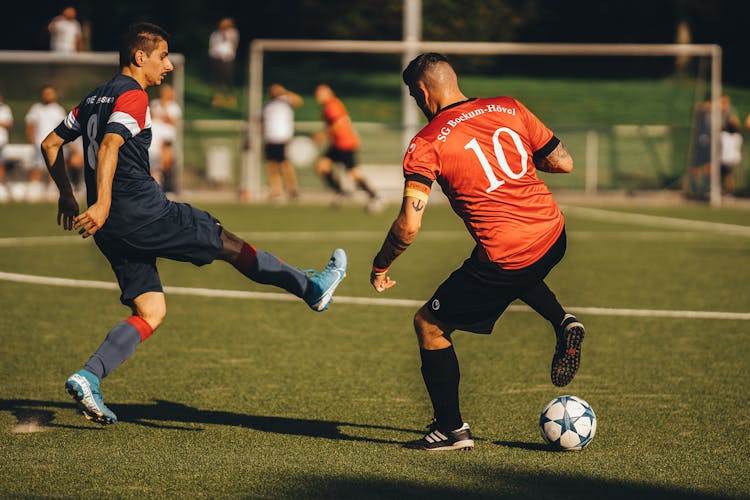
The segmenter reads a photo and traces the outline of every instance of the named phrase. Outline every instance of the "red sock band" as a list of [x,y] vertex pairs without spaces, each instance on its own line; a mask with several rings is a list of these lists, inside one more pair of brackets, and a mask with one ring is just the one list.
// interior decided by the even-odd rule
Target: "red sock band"
[[244,242],[239,256],[234,264],[235,268],[244,274],[245,273],[250,272],[257,259],[257,251],[255,247]]
[[139,333],[142,342],[146,340],[154,331],[152,327],[142,318],[138,316],[132,316],[124,320],[129,323],[136,328]]

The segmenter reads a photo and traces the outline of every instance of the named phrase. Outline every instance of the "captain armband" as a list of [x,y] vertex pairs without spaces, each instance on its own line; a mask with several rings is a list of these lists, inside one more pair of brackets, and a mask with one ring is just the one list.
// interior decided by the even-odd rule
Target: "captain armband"
[[412,197],[422,201],[426,203],[428,201],[430,192],[431,190],[431,186],[419,181],[407,180],[405,184],[404,193],[403,197]]

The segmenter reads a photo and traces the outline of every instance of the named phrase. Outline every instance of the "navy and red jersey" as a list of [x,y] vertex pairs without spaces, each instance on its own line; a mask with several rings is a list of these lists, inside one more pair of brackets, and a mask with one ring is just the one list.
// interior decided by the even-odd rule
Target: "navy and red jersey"
[[[508,270],[528,267],[544,255],[560,236],[564,226],[563,216],[546,185],[537,177],[533,159],[535,155],[545,158],[560,142],[539,119],[517,100],[507,97],[481,99],[471,99],[443,108],[411,141],[405,156],[403,166],[406,179],[419,181],[428,186],[436,180],[448,198],[454,211],[460,216],[477,244],[479,258],[486,262],[493,262]],[[408,187],[405,194],[420,197],[426,195]]]
[[118,161],[114,176],[112,190],[112,202],[109,216],[101,230],[110,236],[117,237],[124,236],[166,214],[170,202],[150,173],[148,150],[152,136],[148,95],[136,80],[128,76],[120,74],[90,92],[54,131],[67,142],[82,135],[85,154],[85,177],[88,207],[97,201],[96,173],[98,149],[105,135],[111,132],[120,135],[125,141],[119,150]]

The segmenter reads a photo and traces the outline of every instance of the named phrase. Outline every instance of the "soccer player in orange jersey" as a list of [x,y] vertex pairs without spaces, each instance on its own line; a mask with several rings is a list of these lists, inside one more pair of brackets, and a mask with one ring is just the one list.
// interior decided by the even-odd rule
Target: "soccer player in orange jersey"
[[536,174],[537,170],[554,173],[572,172],[573,161],[563,143],[533,114],[520,102],[510,97],[468,98],[460,90],[456,73],[444,55],[427,52],[412,60],[403,73],[403,81],[430,122],[410,141],[404,160],[405,188],[402,207],[373,263],[371,282],[377,292],[381,292],[397,284],[388,274],[393,261],[410,245],[418,233],[432,184],[437,181],[477,244],[470,257],[442,283],[432,297],[415,315],[414,323],[420,347],[422,375],[434,409],[434,420],[424,438],[406,443],[407,447],[429,451],[472,449],[474,444],[469,426],[462,419],[459,407],[459,365],[451,340],[453,330],[489,334],[500,316],[513,300],[521,299],[552,324],[556,335],[556,347],[552,362],[551,379],[555,386],[564,386],[571,382],[579,366],[584,327],[573,315],[566,313],[544,281],[545,277],[562,258],[566,248],[564,218],[550,192]]
[[369,200],[367,207],[368,212],[379,212],[382,207],[381,200],[369,183],[364,174],[358,166],[356,157],[360,145],[360,141],[353,127],[351,119],[344,105],[328,84],[319,84],[314,91],[315,98],[322,108],[322,117],[326,125],[326,131],[322,134],[316,134],[316,140],[327,135],[330,141],[330,145],[326,152],[318,159],[315,165],[315,171],[336,194],[338,200],[346,194],[333,172],[333,164],[338,163],[342,164],[357,187],[367,193]]

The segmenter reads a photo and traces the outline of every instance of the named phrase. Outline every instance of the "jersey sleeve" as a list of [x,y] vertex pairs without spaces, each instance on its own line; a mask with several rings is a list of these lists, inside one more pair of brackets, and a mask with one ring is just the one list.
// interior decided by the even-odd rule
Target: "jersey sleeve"
[[343,105],[340,101],[336,99],[331,99],[325,106],[323,112],[325,120],[330,124],[334,123],[341,118],[346,116],[347,114],[346,110]]
[[66,117],[54,130],[56,134],[67,142],[71,141],[82,135],[82,129],[78,117],[80,108],[78,106],[71,110]]
[[[529,143],[534,154],[549,148],[550,142],[556,140],[552,131],[544,125],[542,121],[520,102],[516,101],[519,110],[522,116],[528,132]],[[554,150],[554,145],[549,151]]]
[[135,89],[123,93],[116,99],[115,104],[105,129],[105,133],[115,133],[120,135],[126,140],[140,133],[146,126],[148,114],[148,94],[143,90]]
[[420,199],[426,200],[431,188],[432,183],[436,180],[440,170],[440,163],[436,152],[432,144],[420,137],[415,137],[410,144],[405,155],[403,163],[403,171],[405,179],[405,185],[404,196],[411,196]]

